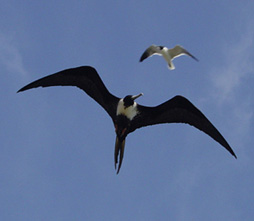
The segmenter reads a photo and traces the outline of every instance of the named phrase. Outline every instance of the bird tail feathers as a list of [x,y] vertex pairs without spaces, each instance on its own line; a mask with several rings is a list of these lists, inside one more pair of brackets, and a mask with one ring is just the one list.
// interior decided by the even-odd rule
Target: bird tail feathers
[[[115,170],[117,166],[118,163],[117,175],[119,172],[121,167],[124,154],[125,143],[125,139],[122,141],[119,140],[117,136],[116,138],[115,147],[114,159],[115,157]],[[118,162],[118,157],[119,159],[119,165]]]

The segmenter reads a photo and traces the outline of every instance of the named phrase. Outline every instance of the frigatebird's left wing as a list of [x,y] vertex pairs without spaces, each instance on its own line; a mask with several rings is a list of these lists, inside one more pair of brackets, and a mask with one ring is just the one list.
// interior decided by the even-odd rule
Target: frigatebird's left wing
[[80,67],[67,69],[48,76],[44,77],[29,84],[20,89],[18,92],[24,91],[30,89],[39,87],[60,86],[75,86],[83,90],[103,107],[111,117],[113,120],[116,113],[117,104],[119,100],[119,98],[111,94],[106,87],[97,72],[93,67],[87,66],[82,66]]
[[160,105],[155,107],[149,107],[138,105],[139,114],[132,120],[130,132],[133,132],[135,129],[150,125],[165,123],[185,123],[195,127],[200,130],[207,134],[224,147],[236,158],[236,156],[234,152],[230,146],[221,134],[213,125],[204,115],[201,111],[196,108],[190,101],[185,98],[181,96],[175,96],[175,97]]

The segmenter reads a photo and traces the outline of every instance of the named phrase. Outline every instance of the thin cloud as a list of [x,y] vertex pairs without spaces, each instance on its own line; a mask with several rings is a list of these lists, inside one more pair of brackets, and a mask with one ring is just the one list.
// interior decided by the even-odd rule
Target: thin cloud
[[0,62],[8,71],[20,74],[20,75],[24,76],[28,73],[27,72],[24,67],[22,59],[22,57],[19,51],[14,45],[8,38],[1,34],[0,35]]
[[[254,45],[254,30],[249,29],[243,33],[238,42],[232,42],[221,48],[224,53],[222,64],[211,71],[210,75],[212,84],[212,93],[211,97],[213,102],[217,105],[223,105],[227,118],[223,120],[230,130],[232,145],[240,148],[236,152],[242,151],[246,152],[245,147],[251,135],[251,126],[253,122],[253,101],[251,93],[252,89],[247,90],[245,87],[246,80],[251,80],[254,73],[253,57],[254,55],[253,51]],[[252,25],[248,26],[252,28]]]
[[253,55],[254,37],[254,31],[251,29],[246,32],[246,33],[242,35],[239,41],[231,44],[227,44],[227,46],[223,48],[225,61],[223,66],[218,67],[212,71],[211,76],[215,90],[215,94],[216,98],[221,102],[228,100],[232,100],[237,88],[241,85],[242,79],[249,76],[249,75],[254,73],[254,67],[252,59]]

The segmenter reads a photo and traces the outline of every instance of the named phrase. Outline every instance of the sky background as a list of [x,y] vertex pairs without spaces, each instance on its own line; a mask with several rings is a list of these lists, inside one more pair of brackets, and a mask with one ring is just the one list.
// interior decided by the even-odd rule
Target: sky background
[[[114,1],[22,1],[2,0],[0,10],[0,67],[1,75],[0,100],[1,104],[0,125],[0,220],[7,220],[252,220],[254,216],[254,153],[253,130],[254,86],[254,1],[243,1],[159,1]],[[237,155],[237,160],[221,146],[207,135],[188,125],[178,124],[166,124],[139,129],[127,137],[124,161],[120,173],[116,175],[113,159],[115,134],[111,119],[99,105],[82,91],[74,87],[64,87],[40,88],[17,94],[17,90],[34,80],[67,68],[76,67],[83,65],[90,65],[96,68],[108,89],[119,98],[129,94],[145,93],[136,101],[142,105],[155,106],[177,95],[185,96],[208,117],[229,143]],[[161,57],[155,56],[139,64],[139,57],[150,44],[164,45],[170,48],[177,44],[181,45],[198,58],[199,63],[185,55],[174,60],[176,70],[170,71]]]

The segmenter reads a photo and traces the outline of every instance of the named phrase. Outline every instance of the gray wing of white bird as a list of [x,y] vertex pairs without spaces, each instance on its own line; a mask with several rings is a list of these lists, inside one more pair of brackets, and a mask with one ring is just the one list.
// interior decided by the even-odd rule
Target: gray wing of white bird
[[150,45],[152,46],[148,47],[142,55],[140,59],[140,63],[141,62],[147,58],[155,54],[162,56],[166,61],[170,70],[174,70],[175,68],[175,67],[172,61],[175,58],[182,55],[187,55],[191,57],[195,60],[198,61],[198,59],[181,46],[179,45],[177,45],[173,48],[169,49],[166,47],[162,46]]
[[198,61],[198,59],[194,56],[181,46],[180,45],[176,45],[174,48],[170,49],[168,49],[168,52],[172,60],[177,57],[183,55],[187,55],[191,57],[195,60]]
[[148,47],[142,55],[139,61],[141,62],[145,59],[155,54],[162,56],[160,55],[162,55],[161,52],[162,48],[163,50],[163,46],[150,45],[152,46]]

